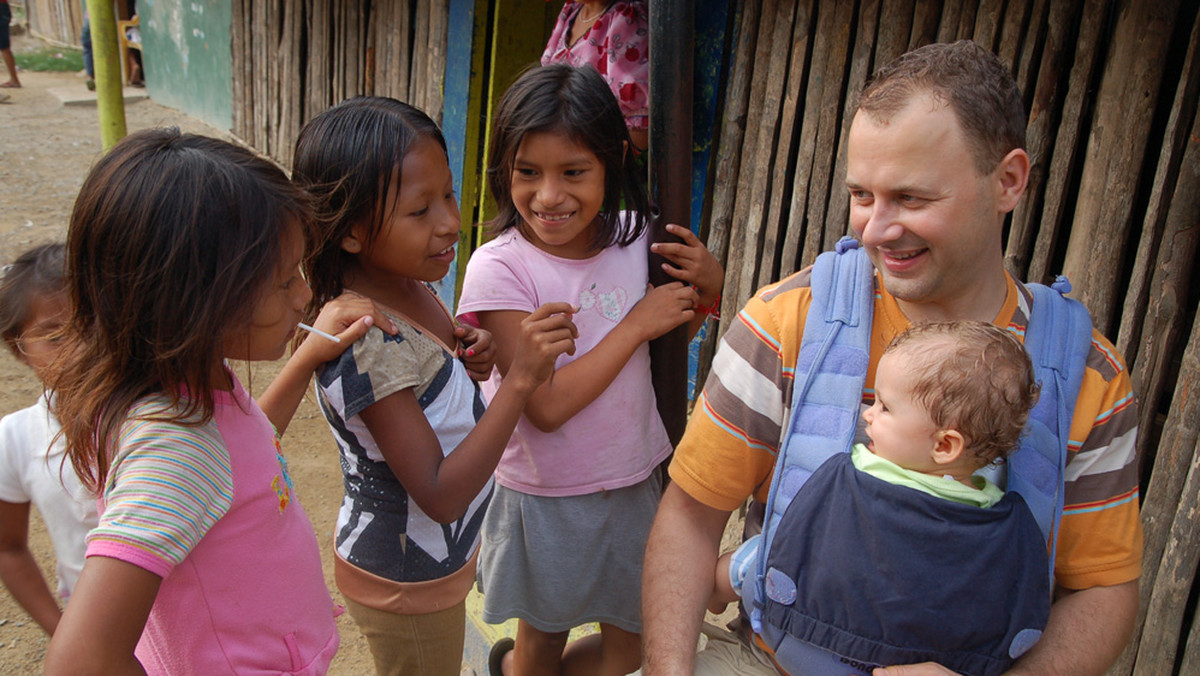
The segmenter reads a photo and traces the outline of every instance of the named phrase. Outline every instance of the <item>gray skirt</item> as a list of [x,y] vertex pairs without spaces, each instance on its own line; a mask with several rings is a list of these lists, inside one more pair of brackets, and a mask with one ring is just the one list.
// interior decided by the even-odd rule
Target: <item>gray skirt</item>
[[589,622],[607,623],[633,633],[641,633],[640,598],[643,555],[647,538],[661,495],[661,480],[657,469],[649,478],[633,486],[580,496],[541,498],[497,485],[485,517],[478,575],[484,598],[483,621],[494,624],[519,617],[540,631],[555,634]]

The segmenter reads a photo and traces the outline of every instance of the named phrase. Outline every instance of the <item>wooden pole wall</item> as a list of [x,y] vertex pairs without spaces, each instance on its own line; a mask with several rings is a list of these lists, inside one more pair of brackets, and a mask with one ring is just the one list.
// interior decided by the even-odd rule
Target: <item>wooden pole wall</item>
[[724,107],[705,213],[709,247],[727,267],[721,325],[702,349],[700,372],[705,373],[719,337],[754,290],[805,266],[848,230],[844,148],[855,96],[872,72],[902,52],[930,42],[973,38],[1008,62],[1025,98],[1032,169],[1028,192],[1009,222],[1004,253],[1006,268],[1019,279],[1044,282],[1065,269],[1100,329],[1116,343],[1127,362],[1141,410],[1139,434],[1145,548],[1138,633],[1112,674],[1200,673],[1200,622],[1194,621],[1200,552],[1194,532],[1200,503],[1199,403],[1200,299],[1200,105],[1200,12],[1196,2],[1105,0],[738,0]]
[[231,48],[233,53],[233,134],[286,167],[290,166],[295,138],[306,120],[346,98],[361,95],[392,96],[421,108],[437,121],[441,119],[449,0],[373,0],[369,2],[342,2],[335,0],[232,0]]

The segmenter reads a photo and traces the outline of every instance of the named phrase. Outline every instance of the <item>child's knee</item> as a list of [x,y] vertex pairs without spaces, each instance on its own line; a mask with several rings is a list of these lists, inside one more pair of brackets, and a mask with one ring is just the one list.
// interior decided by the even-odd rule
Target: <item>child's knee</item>
[[567,643],[569,636],[569,632],[545,632],[535,628],[527,623],[520,622],[515,648],[516,652],[542,656],[552,655],[556,657],[560,656]]

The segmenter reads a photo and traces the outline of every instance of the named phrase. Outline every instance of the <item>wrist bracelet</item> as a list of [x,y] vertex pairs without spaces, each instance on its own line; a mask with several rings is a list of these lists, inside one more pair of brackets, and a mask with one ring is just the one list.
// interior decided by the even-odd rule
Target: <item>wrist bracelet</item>
[[694,308],[694,312],[712,317],[715,321],[720,321],[720,310],[722,297],[719,293],[715,300],[710,305],[699,305]]

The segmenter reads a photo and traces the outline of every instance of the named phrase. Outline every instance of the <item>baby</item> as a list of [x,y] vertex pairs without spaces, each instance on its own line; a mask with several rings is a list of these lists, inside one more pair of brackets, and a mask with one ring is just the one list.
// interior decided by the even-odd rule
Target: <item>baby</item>
[[[971,558],[971,544],[950,533],[946,519],[974,519],[974,512],[928,510],[928,498],[905,499],[905,491],[871,491],[872,478],[944,500],[986,510],[994,508],[1005,495],[997,485],[975,473],[990,465],[997,465],[1016,448],[1038,393],[1031,362],[1019,341],[1007,331],[983,322],[947,322],[917,325],[902,333],[887,347],[877,366],[874,404],[862,414],[869,444],[856,444],[849,455],[837,454],[818,469],[800,494],[838,471],[834,463],[849,463],[867,487],[868,505],[854,498],[831,498],[809,513],[800,513],[777,534],[775,546],[795,532],[822,528],[814,522],[828,518],[828,510],[839,510],[855,521],[891,531],[879,542],[863,543],[862,569],[888,576],[890,568],[916,568],[936,577],[939,562]],[[751,584],[758,565],[760,534],[719,559],[710,610],[718,613],[741,595],[748,577]],[[823,547],[797,563],[805,575],[824,576],[821,595],[836,604],[858,598],[865,592],[828,589],[830,580],[845,587],[861,585],[853,563]],[[1037,532],[1027,508],[1021,503],[1004,522],[1017,523],[1036,549],[1038,541],[1027,532]],[[914,615],[924,610],[926,598],[914,591],[905,572],[888,584],[914,593],[907,603]],[[907,619],[874,613],[883,620],[883,632],[893,636],[890,626],[903,626]],[[869,661],[842,653],[829,656],[860,668],[871,666]],[[1002,602],[1027,608],[1049,602],[1045,599],[1013,598]],[[903,531],[885,525],[872,510],[892,512]],[[961,629],[966,645],[979,638],[978,623]],[[855,634],[860,629],[855,618],[846,617],[843,629]],[[1031,645],[1041,627],[1037,626],[1021,640]],[[926,647],[903,642],[903,646],[919,650]],[[1004,538],[1007,531],[995,530],[995,538]]]

